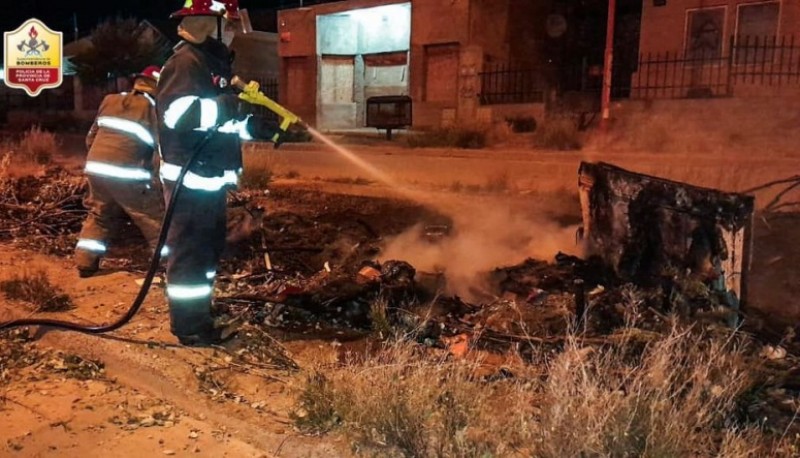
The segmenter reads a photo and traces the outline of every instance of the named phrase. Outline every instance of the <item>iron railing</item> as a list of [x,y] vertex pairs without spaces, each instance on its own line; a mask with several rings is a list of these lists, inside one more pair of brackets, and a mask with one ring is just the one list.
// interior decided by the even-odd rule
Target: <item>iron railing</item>
[[543,103],[546,89],[546,73],[543,69],[520,66],[506,63],[486,64],[483,70],[479,75],[481,81],[480,102],[485,105],[500,104]]
[[[727,97],[733,95],[737,86],[800,86],[800,40],[788,35],[766,37],[744,36],[731,37],[721,51],[705,53],[667,52],[641,54],[634,65],[615,66],[612,90],[612,98],[663,99],[716,97]],[[590,75],[590,67],[584,65],[579,69],[543,67],[534,68],[505,64],[486,64],[480,75],[480,101],[483,105],[530,103],[542,102],[550,87],[560,93],[571,91],[599,93],[602,81],[596,71]]]

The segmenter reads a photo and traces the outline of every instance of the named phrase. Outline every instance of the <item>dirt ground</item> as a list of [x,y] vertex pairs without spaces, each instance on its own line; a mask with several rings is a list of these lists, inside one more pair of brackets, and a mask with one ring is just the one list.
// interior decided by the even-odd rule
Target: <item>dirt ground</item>
[[[0,376],[0,441],[3,456],[286,456],[351,456],[348,441],[338,436],[308,437],[296,432],[290,419],[296,408],[295,395],[302,374],[295,369],[338,360],[345,350],[362,347],[364,332],[357,326],[306,313],[268,328],[275,342],[252,327],[231,347],[212,349],[181,348],[170,333],[163,290],[155,285],[134,322],[109,337],[39,330],[32,341],[13,335],[0,343],[12,362]],[[272,261],[284,275],[312,275],[344,266],[351,267],[376,256],[375,247],[415,226],[434,227],[453,225],[452,215],[462,213],[477,221],[499,207],[504,215],[526,215],[521,221],[503,223],[514,231],[528,231],[534,236],[551,229],[566,230],[564,240],[569,240],[580,217],[576,193],[571,193],[580,156],[522,158],[511,151],[499,161],[492,151],[461,158],[422,152],[406,159],[369,150],[363,153],[424,189],[417,202],[397,199],[398,193],[381,185],[358,183],[349,169],[318,152],[295,151],[294,162],[281,164],[282,174],[295,169],[300,176],[276,181],[258,201],[265,207],[264,240]],[[110,321],[122,314],[135,295],[145,262],[135,236],[112,250],[102,276],[79,280],[70,256],[48,255],[8,243],[0,244],[0,282],[23,272],[42,271],[74,300],[75,309],[44,316],[97,323]],[[750,301],[760,312],[751,319],[779,338],[786,326],[793,327],[799,309],[797,283],[800,252],[794,242],[800,234],[799,217],[786,215],[756,222]],[[241,287],[236,277],[263,265],[263,257],[254,255],[262,240],[249,239],[229,246],[220,282],[227,291]],[[734,187],[761,183],[763,179],[782,178],[793,159],[779,159],[750,176],[745,172],[761,165],[761,160],[741,158],[731,176],[717,171],[703,184],[724,183]],[[639,164],[638,171],[668,170],[670,175],[697,177],[720,166],[712,157],[697,167],[681,168],[681,158],[673,157],[658,166],[638,155],[621,155],[626,164]],[[0,321],[32,315],[30,305],[5,300],[0,307]],[[554,254],[566,245],[561,239],[542,241],[539,253]],[[471,189],[453,187],[456,181],[482,187]],[[79,170],[79,161],[68,159],[63,164]],[[510,265],[533,253],[520,252]],[[464,259],[463,263],[480,263],[482,259]],[[533,176],[518,177],[534,169]]]

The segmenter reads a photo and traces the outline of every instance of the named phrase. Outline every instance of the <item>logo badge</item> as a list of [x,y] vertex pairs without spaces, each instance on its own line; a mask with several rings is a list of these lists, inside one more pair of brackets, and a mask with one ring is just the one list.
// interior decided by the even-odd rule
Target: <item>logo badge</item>
[[43,89],[61,86],[63,79],[63,34],[52,30],[38,19],[32,18],[23,23],[19,28],[11,32],[4,32],[4,53],[5,83],[8,87],[24,89],[28,95],[34,97],[39,95]]

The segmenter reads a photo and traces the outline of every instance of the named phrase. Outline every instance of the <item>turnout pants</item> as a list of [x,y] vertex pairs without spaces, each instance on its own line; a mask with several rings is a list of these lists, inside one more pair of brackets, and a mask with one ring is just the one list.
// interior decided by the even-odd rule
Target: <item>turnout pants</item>
[[84,202],[89,210],[89,214],[82,227],[75,253],[76,264],[79,269],[95,269],[101,257],[106,253],[111,233],[117,231],[124,222],[124,214],[128,216],[139,229],[150,246],[151,250],[155,247],[160,229],[163,212],[163,201],[158,189],[148,180],[125,180],[88,175],[89,193]]
[[[189,336],[207,333],[213,329],[213,319],[211,313],[214,280],[221,255],[225,246],[226,228],[226,188],[214,191],[192,189],[184,186],[178,196],[167,238],[169,253],[167,265],[167,293],[169,304],[172,333],[178,336]],[[175,182],[164,181],[165,200],[169,202],[173,195]]]

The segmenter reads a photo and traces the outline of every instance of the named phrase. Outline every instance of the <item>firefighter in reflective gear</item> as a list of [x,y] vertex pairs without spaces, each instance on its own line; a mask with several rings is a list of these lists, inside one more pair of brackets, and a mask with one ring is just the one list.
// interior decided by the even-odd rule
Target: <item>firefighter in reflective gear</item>
[[135,76],[132,92],[107,95],[102,101],[96,118],[86,138],[88,153],[85,171],[88,177],[89,191],[85,204],[90,211],[80,234],[75,253],[75,259],[81,277],[89,277],[98,271],[100,258],[107,252],[109,238],[124,222],[124,215],[128,216],[141,231],[152,249],[156,245],[164,206],[158,183],[153,175],[157,128],[157,118],[154,98],[160,69],[156,66],[151,66]]
[[170,200],[179,174],[193,153],[197,153],[196,159],[184,178],[183,185],[177,200],[167,238],[170,254],[168,259],[166,291],[169,303],[172,333],[185,345],[205,345],[222,341],[226,330],[215,326],[211,311],[214,280],[226,238],[226,191],[236,186],[242,165],[241,139],[250,139],[249,116],[242,112],[239,100],[230,87],[232,55],[224,44],[214,38],[214,34],[221,35],[219,28],[228,20],[236,20],[238,8],[236,1],[188,0],[183,8],[170,16],[181,18],[178,33],[182,39],[163,68],[158,88],[157,105],[159,116],[159,133],[163,158],[160,170],[166,201]]

